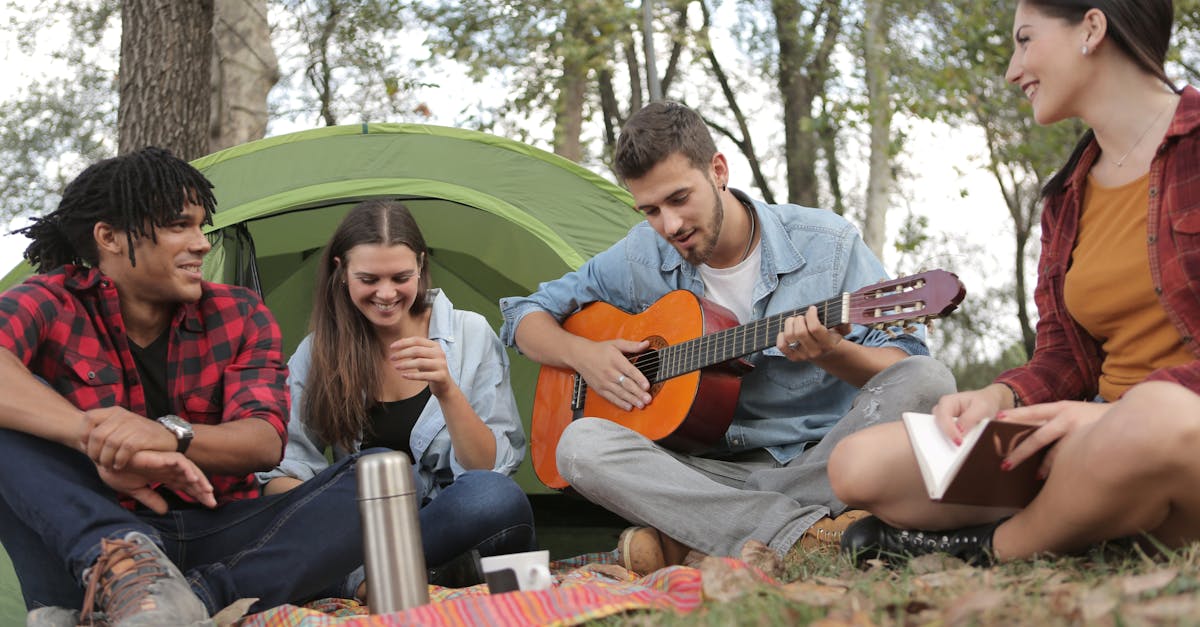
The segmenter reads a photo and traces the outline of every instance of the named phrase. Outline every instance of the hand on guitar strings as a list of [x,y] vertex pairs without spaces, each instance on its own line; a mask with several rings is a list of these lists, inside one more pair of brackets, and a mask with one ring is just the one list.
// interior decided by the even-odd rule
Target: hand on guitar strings
[[575,371],[582,375],[590,390],[598,393],[605,399],[626,411],[636,407],[641,410],[650,402],[649,383],[647,379],[629,359],[627,355],[641,353],[649,348],[649,343],[645,341],[636,342],[622,339],[616,339],[599,342],[588,340],[578,359],[571,365]]
[[786,358],[792,361],[818,361],[832,355],[843,340],[845,334],[850,333],[850,325],[840,325],[834,329],[828,329],[821,322],[818,316],[816,307],[809,307],[804,316],[795,316],[787,318],[784,322],[784,329],[778,334],[776,345]]

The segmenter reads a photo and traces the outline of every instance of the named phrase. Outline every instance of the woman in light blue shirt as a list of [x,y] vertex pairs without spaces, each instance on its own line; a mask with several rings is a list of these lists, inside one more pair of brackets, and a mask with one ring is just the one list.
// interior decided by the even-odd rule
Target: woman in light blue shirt
[[428,250],[410,211],[399,202],[373,199],[353,207],[326,246],[318,271],[310,333],[289,360],[291,400],[290,432],[284,459],[274,471],[260,475],[267,494],[288,490],[327,467],[326,446],[332,447],[334,461],[361,449],[378,448],[405,451],[413,459],[421,503],[420,520],[426,563],[433,568],[434,583],[459,586],[478,582],[471,551],[486,555],[532,550],[535,545],[532,514],[527,497],[510,477],[524,456],[525,439],[509,380],[507,354],[481,314],[457,310],[440,290],[430,289]]

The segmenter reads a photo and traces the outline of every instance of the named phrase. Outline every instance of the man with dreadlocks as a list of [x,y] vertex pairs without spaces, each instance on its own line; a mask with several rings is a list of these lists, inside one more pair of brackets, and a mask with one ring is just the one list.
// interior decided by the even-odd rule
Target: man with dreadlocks
[[210,223],[215,205],[210,183],[194,168],[161,149],[149,148],[94,164],[67,186],[57,210],[21,231],[32,240],[24,255],[40,272],[0,296],[0,539],[16,567],[32,624],[207,625],[209,616],[239,598],[257,597],[260,608],[353,592],[347,575],[362,563],[352,457],[288,493],[261,497],[253,472],[271,470],[281,459],[285,444],[288,397],[279,328],[261,301],[248,290],[202,281],[200,264],[211,246],[200,228]]

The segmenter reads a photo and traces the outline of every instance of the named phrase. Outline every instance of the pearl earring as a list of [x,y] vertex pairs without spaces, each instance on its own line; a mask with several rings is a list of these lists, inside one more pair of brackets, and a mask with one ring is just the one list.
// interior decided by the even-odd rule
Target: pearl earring
[[1081,51],[1082,55],[1086,56],[1088,53],[1088,47],[1087,45],[1083,45]]

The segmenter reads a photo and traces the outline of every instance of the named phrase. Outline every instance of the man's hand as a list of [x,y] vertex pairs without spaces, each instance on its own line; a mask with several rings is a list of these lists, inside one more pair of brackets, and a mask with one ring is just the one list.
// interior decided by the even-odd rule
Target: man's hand
[[648,380],[629,359],[627,355],[643,352],[650,346],[648,341],[637,342],[621,339],[617,339],[600,342],[579,338],[581,342],[576,358],[572,360],[573,367],[584,379],[591,390],[597,392],[608,401],[626,411],[636,407],[642,409],[652,400],[648,392],[650,386]]
[[175,436],[158,422],[133,413],[121,407],[109,407],[85,412],[86,425],[82,443],[84,451],[97,465],[121,472],[134,454],[142,451],[174,452],[178,445]]
[[821,322],[815,306],[810,306],[804,316],[791,316],[784,321],[784,327],[777,337],[776,347],[791,361],[818,361],[831,355],[851,329],[850,325],[840,325],[835,329],[826,328]]
[[151,487],[156,483],[186,494],[207,507],[216,507],[212,485],[197,466],[183,455],[176,452],[138,451],[131,456],[121,471],[97,463],[97,470],[101,479],[117,492],[130,496],[160,515],[168,511],[167,502]]

